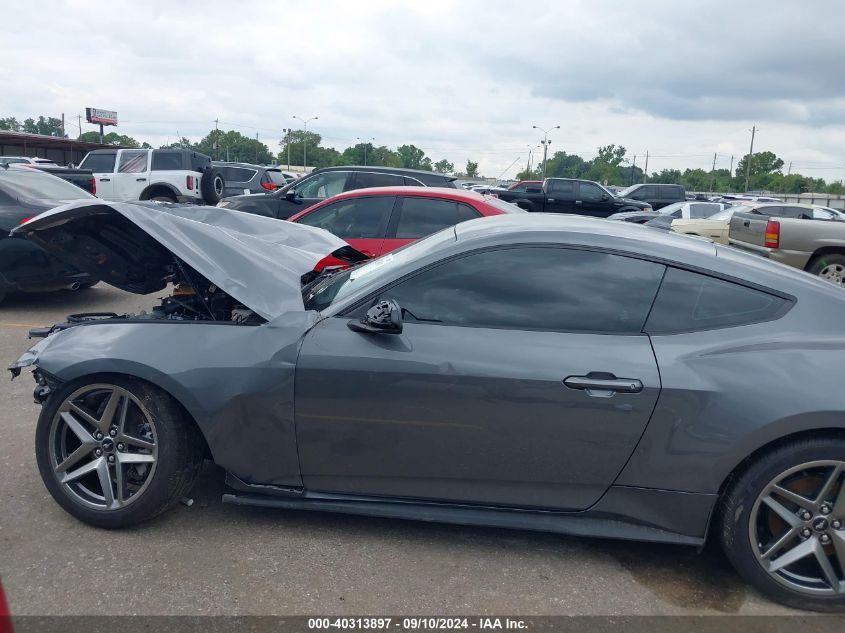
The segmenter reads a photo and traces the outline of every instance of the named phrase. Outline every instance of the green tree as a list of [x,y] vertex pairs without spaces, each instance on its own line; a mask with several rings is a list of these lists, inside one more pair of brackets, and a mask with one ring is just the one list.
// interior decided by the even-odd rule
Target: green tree
[[341,155],[335,150],[321,147],[322,138],[320,134],[311,131],[307,132],[300,130],[292,130],[280,142],[281,151],[277,158],[278,164],[288,164],[288,147],[290,147],[290,161],[292,165],[301,165],[303,158],[303,151],[305,147],[307,164],[316,168],[335,165]]
[[426,156],[424,151],[414,145],[406,145],[398,146],[396,151],[400,159],[402,167],[416,169],[432,171],[432,160]]
[[454,164],[446,159],[445,158],[436,162],[433,167],[436,172],[444,174],[449,174],[454,172]]
[[273,156],[265,144],[256,139],[245,136],[237,131],[211,130],[207,136],[192,147],[197,151],[210,156],[214,159],[261,164],[268,164],[273,162]]
[[[147,142],[141,143],[132,137],[125,135],[121,135],[115,132],[111,132],[103,136],[103,143],[128,148],[142,148],[147,149],[151,147]],[[98,131],[89,131],[79,135],[77,140],[94,143],[99,143],[101,138]]]
[[606,146],[599,147],[597,156],[591,161],[589,167],[584,174],[583,178],[604,183],[617,183],[622,181],[622,176],[620,168],[625,158],[626,150],[624,147],[611,144]]
[[8,117],[6,118],[0,118],[0,130],[6,130],[16,132],[22,131],[22,127],[19,121],[14,117]]
[[469,178],[473,178],[478,177],[478,163],[471,160],[472,159],[467,159],[466,168],[466,176]]
[[[590,166],[583,158],[577,155],[570,155],[563,151],[557,151],[552,157],[548,158],[545,172],[547,177],[570,178],[582,178]],[[537,169],[534,174],[537,179],[542,178],[542,163]],[[534,178],[525,178],[528,179],[536,179]]]
[[25,119],[22,126],[22,131],[28,133],[38,134],[59,137],[63,137],[62,128],[62,122],[59,118],[39,116],[37,120],[30,118]]
[[193,149],[193,144],[189,139],[185,137],[181,137],[180,140],[175,142],[164,145],[161,145],[159,149],[175,149],[184,148]]
[[737,190],[744,190],[747,169],[749,173],[748,186],[749,190],[770,189],[777,180],[774,175],[779,174],[785,162],[770,151],[766,151],[743,156],[737,164],[733,186]]

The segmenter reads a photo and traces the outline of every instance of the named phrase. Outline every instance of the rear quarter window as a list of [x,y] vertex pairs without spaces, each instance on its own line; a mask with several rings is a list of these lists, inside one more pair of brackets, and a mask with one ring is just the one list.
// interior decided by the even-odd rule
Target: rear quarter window
[[791,302],[771,294],[728,281],[692,272],[669,267],[666,273],[643,331],[653,335],[668,334],[732,327],[771,320],[781,316],[791,307]]

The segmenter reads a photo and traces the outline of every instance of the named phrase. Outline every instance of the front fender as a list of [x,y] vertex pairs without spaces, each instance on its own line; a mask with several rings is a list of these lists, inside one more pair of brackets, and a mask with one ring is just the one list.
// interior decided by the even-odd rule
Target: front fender
[[39,353],[36,363],[39,368],[63,382],[106,373],[136,377],[154,384],[175,398],[193,418],[204,436],[215,462],[247,482],[289,486],[301,486],[293,415],[294,377],[297,358],[303,335],[313,323],[315,313],[291,312],[263,326],[246,326],[207,322],[170,322],[154,321],[100,322],[74,327],[49,337],[50,343]]

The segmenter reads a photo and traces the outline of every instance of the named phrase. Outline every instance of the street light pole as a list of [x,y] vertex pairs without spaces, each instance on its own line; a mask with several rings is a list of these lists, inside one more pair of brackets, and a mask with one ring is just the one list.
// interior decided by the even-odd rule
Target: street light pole
[[544,181],[546,176],[547,160],[547,154],[548,146],[551,141],[548,137],[548,133],[552,130],[556,129],[560,129],[560,125],[555,126],[548,129],[543,129],[536,125],[532,125],[533,129],[537,129],[544,132],[544,139],[540,142],[543,146],[543,165],[542,178]]
[[747,192],[749,187],[750,170],[751,162],[753,158],[753,152],[754,140],[756,132],[756,125],[754,125],[751,130],[751,137],[750,148],[746,165],[745,184],[745,192]]
[[303,124],[303,170],[307,169],[307,126],[308,122],[316,120],[320,117],[316,116],[303,119],[303,118],[293,114],[293,119],[300,120]]
[[364,139],[360,137],[356,137],[356,140],[360,142],[363,146],[364,156],[364,166],[367,166],[367,144],[368,144],[376,139],[371,137]]

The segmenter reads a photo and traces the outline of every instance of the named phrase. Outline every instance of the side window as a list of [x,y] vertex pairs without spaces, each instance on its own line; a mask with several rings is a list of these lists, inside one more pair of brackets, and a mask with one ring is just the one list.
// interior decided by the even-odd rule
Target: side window
[[694,203],[690,205],[689,217],[692,219],[700,219],[708,217],[720,209],[718,205],[702,203]]
[[254,177],[257,172],[254,170],[246,168],[234,167],[220,167],[224,180],[228,183],[245,183],[250,181]]
[[770,294],[733,283],[699,274],[669,267],[666,274],[644,330],[652,335],[665,334],[736,326],[768,320],[781,315],[789,305],[788,301]]
[[354,183],[353,188],[356,189],[391,186],[405,186],[404,177],[395,175],[381,173],[359,172],[354,172]]
[[670,214],[668,215],[674,219],[678,219],[682,218],[683,212],[683,208],[679,208],[674,211]]
[[601,201],[604,192],[597,184],[586,182],[581,182],[579,185],[579,196],[581,200],[592,202]]
[[408,177],[405,177],[403,178],[404,184],[404,186],[426,186],[415,178]]
[[[664,271],[663,265],[606,253],[551,247],[519,247],[479,252],[445,262],[405,280],[381,293],[381,299],[392,298],[409,311],[409,320],[455,326],[577,332],[622,333],[640,333]],[[625,275],[606,275],[605,270],[625,270]]]
[[349,173],[340,171],[331,171],[315,175],[305,180],[295,187],[296,193],[305,198],[328,198],[344,191],[344,187]]
[[528,185],[530,186],[526,186],[525,191],[527,193],[532,193],[537,194],[542,193],[542,187],[538,185]]
[[683,200],[685,197],[681,188],[676,186],[658,186],[656,192],[661,200],[672,200],[674,201]]
[[367,198],[357,198],[337,201],[307,214],[296,221],[301,224],[322,228],[344,239],[354,239],[379,238],[383,237],[389,216],[394,204],[395,198],[391,196],[380,196]]
[[183,157],[181,152],[164,150],[155,150],[152,152],[151,167],[151,171],[183,170]]
[[126,150],[121,153],[118,169],[118,173],[142,173],[147,171],[147,161],[148,153],[146,150],[136,151],[128,151]]
[[[459,205],[454,201],[430,198],[405,197],[401,199],[401,204],[396,225],[395,235],[396,239],[417,239],[421,238],[470,218],[467,214],[467,210],[473,213],[472,217],[478,217],[478,214],[464,205]],[[465,208],[463,212],[459,212],[459,206]]]
[[653,188],[649,186],[642,186],[634,191],[629,197],[633,199],[640,200],[648,200],[653,199],[652,194]]
[[528,186],[529,185],[519,185],[510,189],[510,191],[517,192],[527,192]]
[[574,198],[575,194],[575,185],[574,181],[553,179],[549,181],[549,193],[562,198]]
[[114,170],[116,158],[116,153],[99,153],[97,154],[88,154],[80,165],[80,168],[85,169],[89,169],[94,173],[112,173]]

